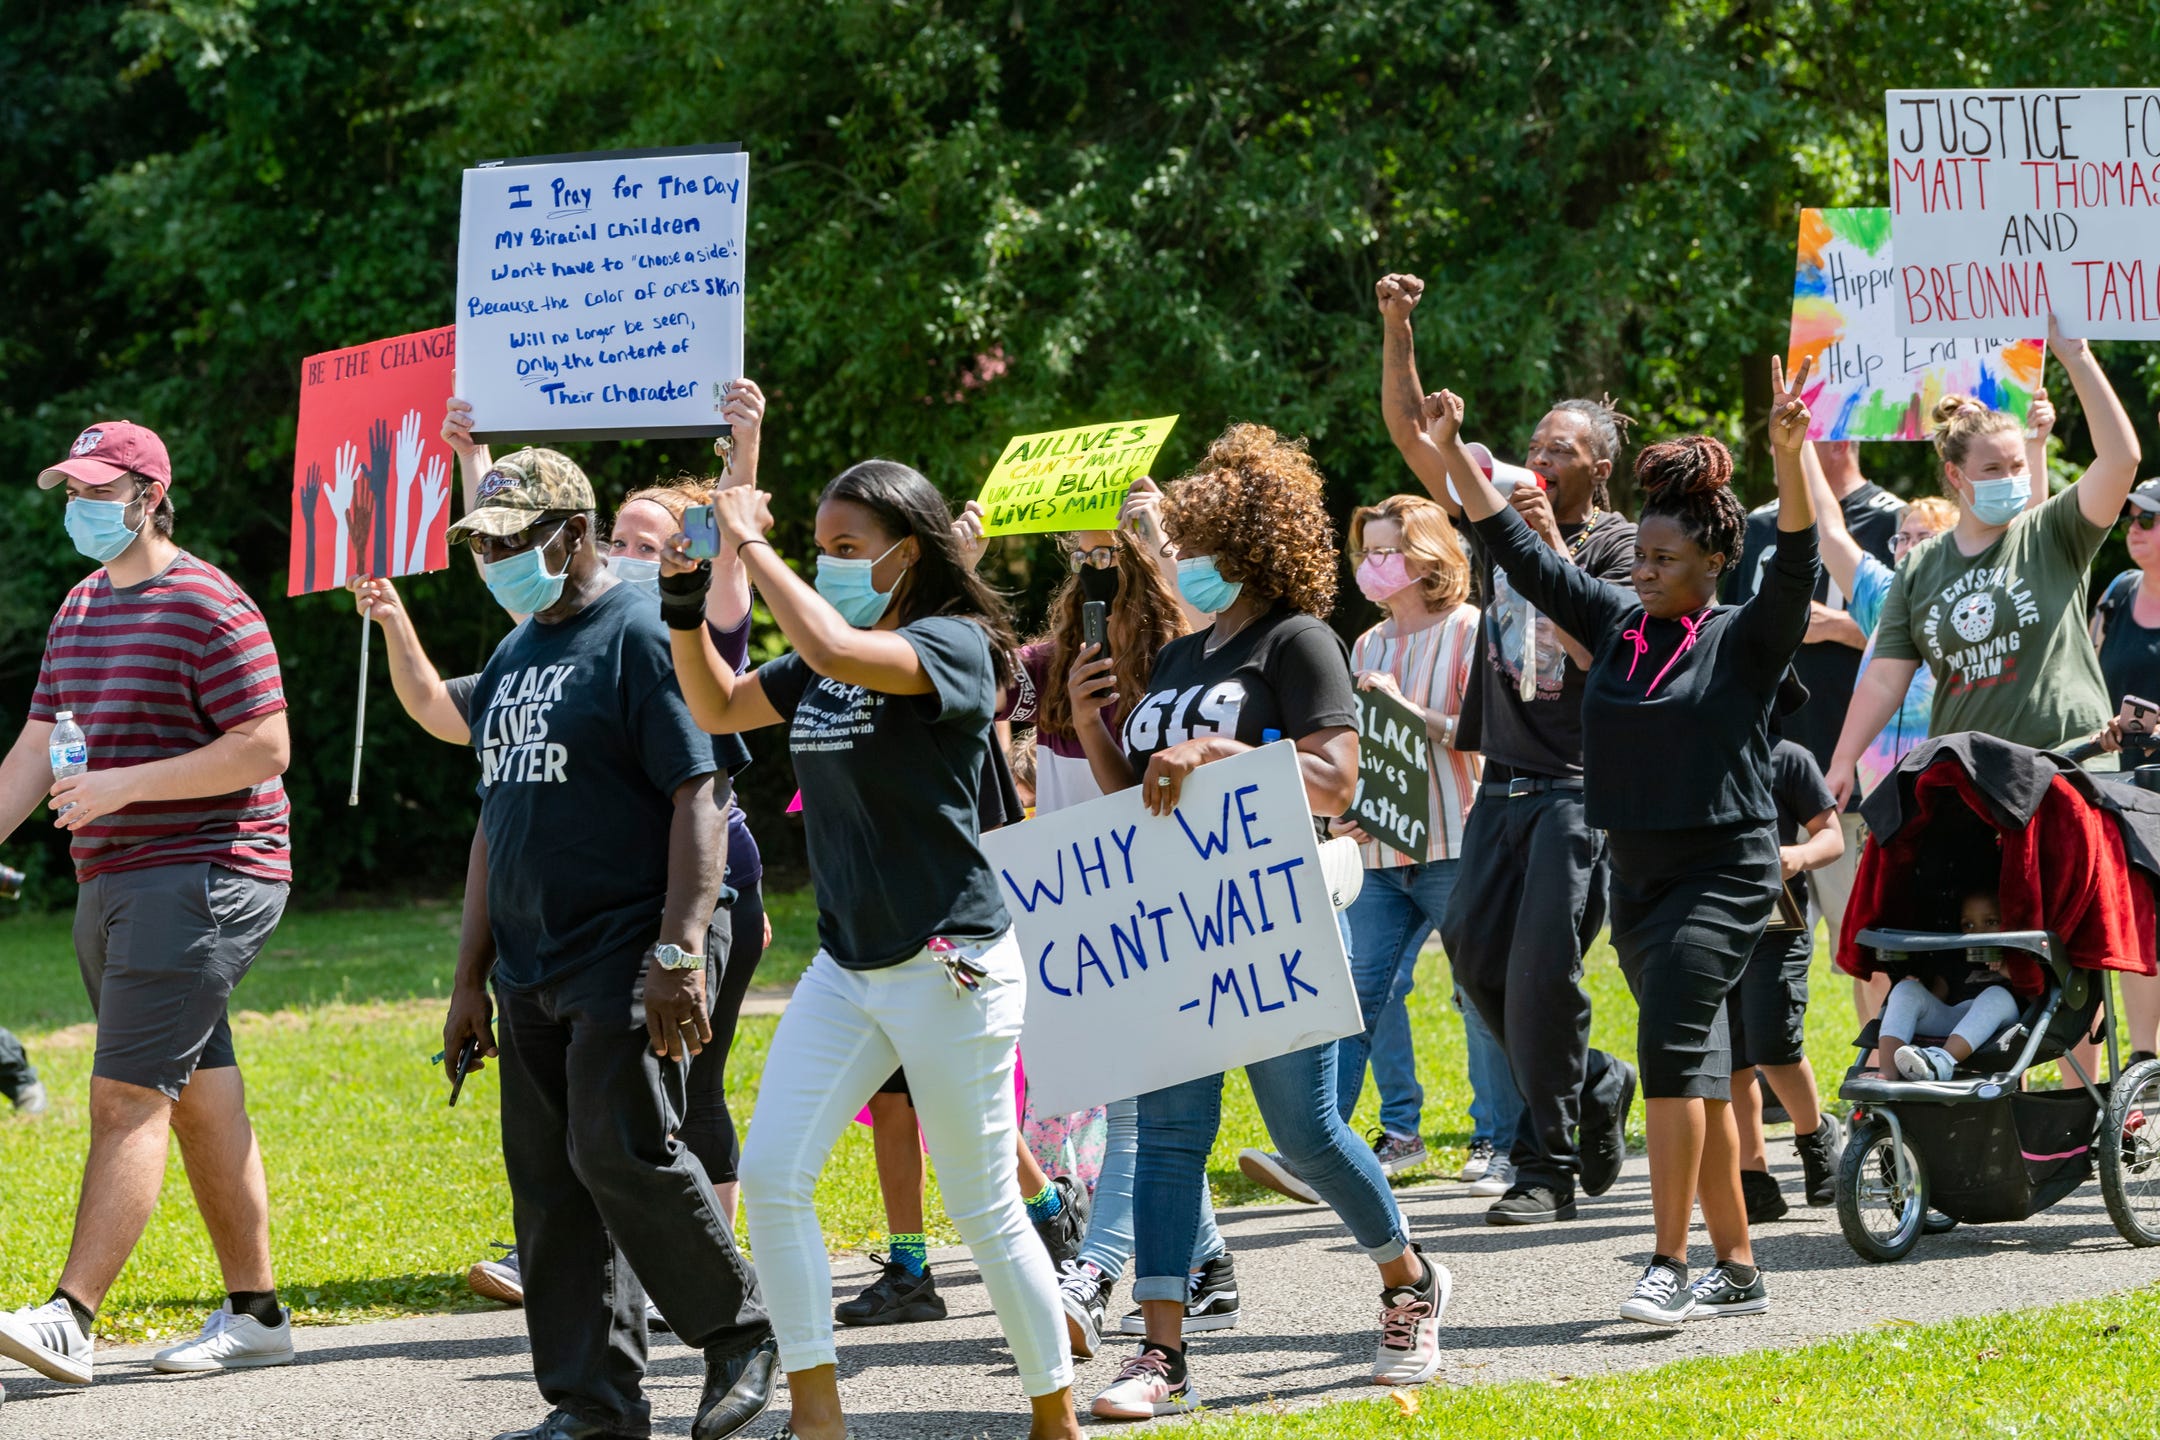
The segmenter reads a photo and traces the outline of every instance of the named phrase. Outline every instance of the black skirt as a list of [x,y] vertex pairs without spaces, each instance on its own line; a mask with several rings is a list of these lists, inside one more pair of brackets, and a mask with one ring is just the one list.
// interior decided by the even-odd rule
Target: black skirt
[[1683,830],[1611,832],[1611,934],[1623,973],[1638,1004],[1638,1064],[1644,1098],[1730,1099],[1731,1060],[1726,1005],[1774,911],[1780,876],[1778,849],[1771,824],[1764,822]]

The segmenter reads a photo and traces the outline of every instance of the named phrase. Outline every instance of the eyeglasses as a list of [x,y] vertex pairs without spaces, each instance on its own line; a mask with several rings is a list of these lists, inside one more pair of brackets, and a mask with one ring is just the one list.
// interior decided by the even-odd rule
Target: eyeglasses
[[[485,560],[491,552],[517,554],[537,543],[547,543],[566,524],[570,516],[543,516],[525,529],[503,536],[470,535],[467,541],[475,557]],[[541,538],[540,532],[551,527],[550,533]]]
[[1398,547],[1364,547],[1351,549],[1350,556],[1354,562],[1361,563],[1368,558],[1384,558],[1406,554],[1404,550]]
[[1088,549],[1077,549],[1071,552],[1069,563],[1071,571],[1076,574],[1085,568],[1108,569],[1116,565],[1118,552],[1113,546],[1100,546]]
[[1901,531],[1894,533],[1889,542],[1889,547],[1893,553],[1901,553],[1927,539],[1932,538],[1932,534],[1917,534]]

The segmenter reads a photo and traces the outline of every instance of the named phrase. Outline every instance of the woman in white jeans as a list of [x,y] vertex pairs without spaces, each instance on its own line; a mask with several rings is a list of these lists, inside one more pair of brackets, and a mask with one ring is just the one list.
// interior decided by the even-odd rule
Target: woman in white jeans
[[749,1231],[790,1388],[790,1434],[800,1440],[845,1440],[833,1347],[830,1268],[814,1204],[814,1185],[842,1131],[896,1067],[904,1067],[950,1217],[977,1261],[1032,1406],[1031,1440],[1078,1437],[1066,1327],[1049,1258],[1027,1220],[1012,1161],[1018,1138],[1011,1086],[1026,993],[1022,957],[978,840],[976,799],[1012,639],[1000,601],[970,569],[942,497],[918,472],[892,461],[865,460],[828,484],[818,508],[816,588],[797,578],[769,543],[769,495],[748,486],[714,496],[722,547],[741,561],[794,650],[740,678],[721,662],[700,619],[705,569],[669,574],[660,581],[679,679],[694,717],[716,734],[787,723],[819,913],[820,950],[795,991],[772,1043],[740,1169]]

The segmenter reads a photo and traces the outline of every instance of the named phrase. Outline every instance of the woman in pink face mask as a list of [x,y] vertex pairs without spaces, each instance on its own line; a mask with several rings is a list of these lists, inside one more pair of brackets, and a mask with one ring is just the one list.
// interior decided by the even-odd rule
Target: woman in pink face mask
[[[1366,1030],[1338,1042],[1338,1110],[1347,1121],[1362,1090],[1368,1061],[1379,1093],[1381,1128],[1371,1139],[1384,1170],[1391,1175],[1422,1167],[1429,1159],[1421,1133],[1423,1094],[1416,1075],[1406,1003],[1422,942],[1440,925],[1455,886],[1464,822],[1480,781],[1480,757],[1451,746],[1476,653],[1478,613],[1468,602],[1469,562],[1443,507],[1425,496],[1397,495],[1353,513],[1348,552],[1358,590],[1388,613],[1352,647],[1351,666],[1360,691],[1381,693],[1410,707],[1423,718],[1429,769],[1427,826],[1414,855],[1372,839],[1354,812],[1332,823],[1333,832],[1355,836],[1364,846],[1365,884],[1347,914],[1353,933],[1353,969]],[[1456,993],[1465,1017],[1473,1095],[1471,1156],[1463,1175],[1481,1193],[1502,1194],[1511,1180],[1507,1159],[1522,1108],[1503,1050]]]

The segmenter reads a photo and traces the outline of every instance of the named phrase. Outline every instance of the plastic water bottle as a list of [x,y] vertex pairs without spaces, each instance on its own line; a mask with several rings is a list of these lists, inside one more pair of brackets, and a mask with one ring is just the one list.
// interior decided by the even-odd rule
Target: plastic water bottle
[[[74,720],[72,711],[58,711],[56,715],[56,725],[49,738],[48,751],[50,767],[55,780],[84,773],[89,769],[86,735]],[[73,807],[71,803],[61,808],[61,815]]]

